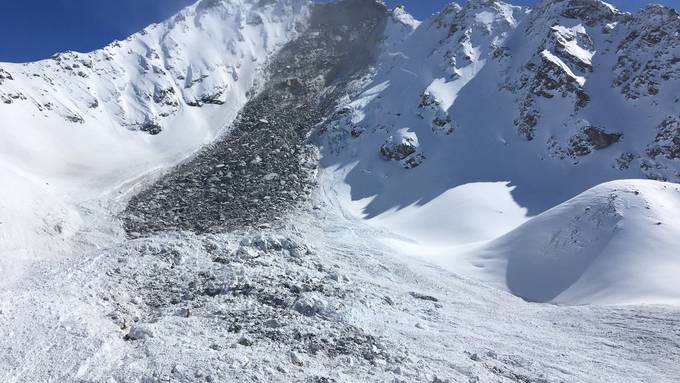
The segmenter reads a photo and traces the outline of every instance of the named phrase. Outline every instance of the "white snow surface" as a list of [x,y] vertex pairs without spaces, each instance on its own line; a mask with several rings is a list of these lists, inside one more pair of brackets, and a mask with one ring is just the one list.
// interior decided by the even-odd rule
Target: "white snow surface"
[[77,210],[63,202],[63,197],[59,195],[49,183],[0,163],[0,179],[4,182],[0,190],[0,276],[1,274],[0,287],[8,285],[20,277],[24,264],[52,253],[65,253],[71,249],[71,239],[80,226],[80,219]]
[[[6,382],[64,381],[135,382],[269,381],[274,382],[308,381],[322,376],[343,383],[373,381],[481,381],[512,383],[518,379],[553,382],[673,382],[680,371],[677,327],[678,308],[666,306],[638,307],[565,306],[528,303],[501,290],[416,257],[404,257],[374,240],[389,234],[345,211],[345,197],[333,185],[334,172],[322,171],[312,204],[322,209],[307,208],[284,227],[271,232],[199,236],[188,233],[170,233],[141,240],[121,241],[114,229],[116,223],[102,221],[98,214],[87,216],[88,224],[100,234],[81,237],[76,251],[61,259],[41,259],[10,289],[0,289],[0,367],[0,380]],[[320,314],[310,318],[293,311],[287,317],[275,320],[266,333],[281,334],[281,341],[245,332],[252,345],[242,346],[243,333],[233,333],[229,325],[244,315],[258,325],[258,315],[271,316],[269,309],[252,298],[231,297],[231,288],[267,280],[269,290],[289,284],[323,283],[330,296],[308,295],[307,300]],[[346,329],[374,337],[373,351],[384,356],[369,362],[359,355],[329,355],[322,350],[312,354],[282,340],[291,332],[329,340],[330,346],[344,338]],[[200,280],[204,274],[213,275],[217,284],[228,289],[225,296],[187,298],[174,306],[156,306],[158,297],[169,298]],[[303,239],[313,254],[294,259],[286,252],[261,251],[250,244],[273,236],[275,242],[288,238]],[[212,261],[211,246],[236,250],[237,254],[226,268]]]
[[680,285],[676,280],[680,267],[677,242],[680,237],[680,186],[676,184],[633,180],[611,182],[596,187],[534,218],[507,234],[471,252],[472,262],[492,279],[515,294],[532,301],[574,304],[596,303],[601,304],[680,304]]

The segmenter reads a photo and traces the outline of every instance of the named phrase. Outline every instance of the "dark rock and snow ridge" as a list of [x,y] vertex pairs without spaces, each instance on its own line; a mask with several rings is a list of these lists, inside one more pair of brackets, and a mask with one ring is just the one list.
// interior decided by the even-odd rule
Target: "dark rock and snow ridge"
[[[202,0],[162,23],[152,25],[123,41],[117,41],[93,53],[64,52],[37,63],[0,65],[0,91],[0,98],[8,103],[21,102],[12,100],[11,94],[23,94],[27,111],[41,112],[38,118],[62,118],[70,122],[86,122],[106,116],[111,122],[137,131],[151,123],[165,129],[188,109],[233,102],[242,97],[240,93],[244,87],[247,92],[256,80],[256,66],[263,64],[266,56],[276,50],[278,45],[286,42],[305,19],[307,11],[305,0],[288,0],[260,4],[240,1],[218,2]],[[53,96],[63,92],[70,92],[70,103]],[[259,40],[258,34],[267,35],[267,39]]]
[[[673,122],[680,112],[680,79],[678,71],[680,15],[671,8],[651,5],[636,13],[624,13],[599,0],[546,0],[529,9],[498,1],[467,1],[463,7],[453,5],[420,24],[399,9],[394,11],[387,29],[387,36],[375,76],[338,108],[323,137],[324,163],[330,166],[357,163],[346,177],[354,200],[373,198],[364,212],[370,217],[415,203],[423,204],[452,188],[472,182],[509,182],[514,185],[513,198],[533,215],[540,213],[600,183],[623,178],[644,178],[676,182],[680,180],[680,161],[672,155],[677,147]],[[418,166],[404,166],[393,161],[383,164],[375,161],[376,153],[384,153],[385,144],[405,132],[418,144]],[[410,173],[400,172],[397,167],[406,167]],[[402,192],[407,183],[409,192]]]

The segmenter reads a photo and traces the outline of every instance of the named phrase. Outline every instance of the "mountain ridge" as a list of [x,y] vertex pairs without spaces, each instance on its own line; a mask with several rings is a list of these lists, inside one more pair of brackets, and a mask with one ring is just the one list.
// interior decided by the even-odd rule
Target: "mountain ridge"
[[[51,139],[64,149],[79,154],[63,157],[46,145],[40,149],[48,157],[78,167],[88,167],[84,160],[101,163],[98,172],[116,160],[104,158],[118,151],[139,162],[146,162],[151,165],[169,161],[175,162],[213,139],[233,120],[250,93],[257,91],[259,77],[269,55],[294,36],[297,28],[304,24],[309,3],[303,0],[294,0],[272,3],[259,8],[249,1],[208,1],[204,0],[186,8],[163,23],[153,25],[126,39],[90,53],[62,53],[34,64],[0,64],[4,73],[0,81],[1,115],[6,137],[1,148],[18,167],[26,167],[40,157],[26,157],[26,150],[36,142],[26,143],[21,135],[52,135]],[[33,167],[51,169],[41,172],[43,176],[56,174],[47,159]],[[143,136],[147,134],[159,136],[154,141]],[[158,134],[167,129],[169,134]],[[126,158],[117,158],[124,163]]]

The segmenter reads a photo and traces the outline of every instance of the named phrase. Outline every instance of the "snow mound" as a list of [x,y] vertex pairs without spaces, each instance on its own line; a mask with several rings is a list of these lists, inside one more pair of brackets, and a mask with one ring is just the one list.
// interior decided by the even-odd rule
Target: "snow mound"
[[602,184],[532,219],[514,230],[474,252],[474,263],[493,281],[528,301],[573,304],[680,304],[680,284],[676,283],[680,267],[680,185],[655,181],[627,180]]
[[68,245],[68,239],[72,237],[80,225],[80,220],[75,210],[62,203],[60,199],[49,184],[37,179],[32,178],[0,162],[0,180],[11,180],[11,186],[0,188],[0,288],[16,280],[25,262],[39,257],[45,253],[56,252]]

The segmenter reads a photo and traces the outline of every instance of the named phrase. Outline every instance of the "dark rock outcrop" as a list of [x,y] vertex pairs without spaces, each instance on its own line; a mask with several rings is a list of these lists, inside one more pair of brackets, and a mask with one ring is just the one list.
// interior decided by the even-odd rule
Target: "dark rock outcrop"
[[620,141],[623,136],[621,133],[608,133],[602,128],[589,126],[585,128],[575,136],[571,138],[567,152],[568,155],[573,158],[590,154],[593,150],[602,150]]
[[647,148],[647,153],[650,157],[655,158],[662,156],[668,159],[680,159],[680,117],[674,116],[668,116],[657,128],[657,134],[653,143]]

